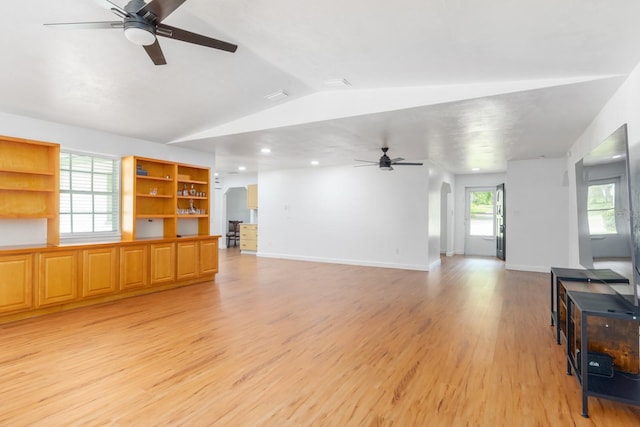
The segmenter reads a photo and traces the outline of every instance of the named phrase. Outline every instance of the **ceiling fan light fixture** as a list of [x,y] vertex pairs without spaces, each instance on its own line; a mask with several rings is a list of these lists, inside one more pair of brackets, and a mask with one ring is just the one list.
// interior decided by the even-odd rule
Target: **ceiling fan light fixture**
[[126,38],[131,42],[138,45],[146,46],[154,44],[156,40],[156,37],[153,31],[152,27],[144,23],[136,22],[130,22],[125,25],[124,33]]

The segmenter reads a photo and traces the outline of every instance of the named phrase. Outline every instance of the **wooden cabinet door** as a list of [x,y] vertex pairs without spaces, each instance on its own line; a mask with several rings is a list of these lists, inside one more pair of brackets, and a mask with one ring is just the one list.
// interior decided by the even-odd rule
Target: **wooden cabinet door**
[[175,281],[175,245],[172,243],[161,243],[159,244],[152,244],[150,248],[151,256],[151,285],[160,284]]
[[211,240],[206,240],[200,241],[200,247],[199,268],[199,272],[198,272],[200,276],[214,274],[218,272],[218,239],[216,238]]
[[79,259],[78,251],[64,251],[60,252],[42,253],[38,255],[37,305],[38,307],[72,301],[78,298],[78,283]]
[[87,297],[114,293],[117,289],[117,252],[115,247],[110,248],[88,249],[83,251],[83,267],[82,296]]
[[176,264],[177,280],[191,279],[197,277],[198,269],[198,241],[190,241],[188,242],[177,242],[177,262]]
[[254,185],[248,185],[247,188],[247,208],[250,209],[257,209],[258,207],[258,188],[257,184],[252,184]]
[[3,313],[32,308],[32,303],[33,277],[32,262],[33,257],[30,253],[25,255],[5,256],[0,257],[0,313]]
[[120,290],[126,290],[146,287],[150,284],[148,278],[149,264],[148,245],[138,245],[134,246],[120,247]]

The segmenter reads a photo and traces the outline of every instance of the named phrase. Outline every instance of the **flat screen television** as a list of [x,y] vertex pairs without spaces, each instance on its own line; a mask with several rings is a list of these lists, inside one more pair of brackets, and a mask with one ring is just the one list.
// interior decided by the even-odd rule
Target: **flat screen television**
[[579,257],[580,264],[587,269],[609,269],[628,279],[628,283],[610,284],[612,288],[632,304],[638,307],[639,277],[636,260],[640,260],[640,185],[640,143],[632,149],[628,141],[627,125],[624,124],[575,164],[577,200]]

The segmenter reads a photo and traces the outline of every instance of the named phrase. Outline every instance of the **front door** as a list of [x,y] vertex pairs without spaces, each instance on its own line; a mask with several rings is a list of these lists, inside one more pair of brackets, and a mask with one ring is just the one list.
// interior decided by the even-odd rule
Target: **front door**
[[489,187],[485,188],[467,188],[466,193],[466,225],[465,248],[465,255],[495,256],[496,239],[495,226],[495,195],[496,191],[494,187]]
[[505,260],[506,254],[506,229],[505,194],[505,189],[504,184],[499,184],[496,189],[496,255],[500,260]]

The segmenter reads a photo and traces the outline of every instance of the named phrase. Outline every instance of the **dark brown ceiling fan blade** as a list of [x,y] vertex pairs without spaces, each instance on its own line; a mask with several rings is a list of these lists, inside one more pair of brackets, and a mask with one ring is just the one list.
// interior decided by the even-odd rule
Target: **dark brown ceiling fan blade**
[[414,163],[410,162],[402,163],[398,163],[392,162],[393,167],[394,166],[401,165],[418,166],[422,166],[424,164],[422,163]]
[[158,41],[156,40],[153,44],[149,45],[143,47],[155,65],[166,65],[166,60],[163,54],[162,50]]
[[399,158],[395,158],[390,160],[393,164],[393,162],[398,162],[404,160],[404,158],[398,157]]
[[371,163],[358,165],[354,165],[354,167],[359,167],[374,166],[378,166],[378,163],[377,162],[373,162]]
[[161,22],[187,0],[153,0],[136,12],[139,15],[148,19],[146,15],[151,12],[156,18],[156,19],[150,21],[157,23]]
[[231,52],[236,52],[238,45],[233,44],[194,33],[178,28],[162,24],[157,25],[157,35],[174,39],[199,45]]
[[68,29],[106,29],[123,28],[123,21],[98,21],[96,22],[84,22],[62,23],[47,23],[43,25],[50,26],[55,28]]

